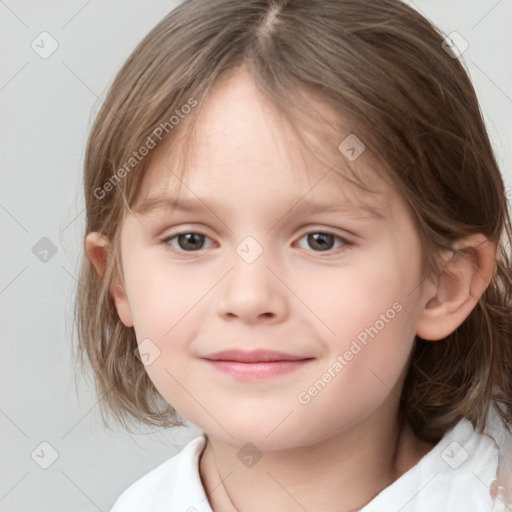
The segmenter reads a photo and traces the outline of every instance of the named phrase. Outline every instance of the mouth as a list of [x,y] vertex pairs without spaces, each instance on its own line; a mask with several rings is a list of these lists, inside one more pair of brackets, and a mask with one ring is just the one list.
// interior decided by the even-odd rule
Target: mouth
[[246,351],[236,350],[227,350],[204,356],[204,359],[207,359],[211,361],[227,361],[245,363],[265,363],[289,361],[298,361],[312,359],[311,357],[300,356],[273,351],[263,350]]
[[202,358],[207,361],[215,368],[240,380],[256,380],[274,377],[295,371],[314,359],[315,358],[282,353],[273,351],[259,350],[247,352],[236,350],[230,350],[214,353]]

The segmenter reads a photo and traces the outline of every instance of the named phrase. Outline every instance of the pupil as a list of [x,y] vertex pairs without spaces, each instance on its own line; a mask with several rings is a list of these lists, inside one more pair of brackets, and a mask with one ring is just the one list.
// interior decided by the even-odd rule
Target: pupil
[[[199,239],[199,243],[201,241],[202,235],[195,233],[187,233],[185,234],[180,236],[180,239],[179,239],[181,248],[186,249],[197,249],[196,245]],[[183,241],[184,239],[184,243],[181,243]]]
[[309,243],[314,247],[316,243],[318,248],[319,246],[320,250],[327,250],[331,248],[332,247],[332,243],[330,243],[326,242],[326,238],[328,238],[332,241],[332,235],[321,233],[315,233],[308,236],[308,243]]

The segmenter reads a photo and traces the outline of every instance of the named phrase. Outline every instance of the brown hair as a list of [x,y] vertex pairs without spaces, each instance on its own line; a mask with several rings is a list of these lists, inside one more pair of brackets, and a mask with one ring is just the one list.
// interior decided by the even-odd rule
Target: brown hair
[[[465,322],[444,340],[430,343],[417,337],[401,400],[401,411],[419,437],[434,442],[464,417],[482,432],[491,400],[497,400],[502,418],[512,424],[512,275],[509,250],[512,237],[510,213],[500,172],[481,115],[475,92],[462,63],[441,47],[445,36],[419,13],[398,0],[293,0],[187,0],[165,17],[137,47],[117,74],[92,128],[85,156],[84,181],[87,220],[86,233],[100,231],[112,241],[103,280],[98,276],[87,257],[83,260],[76,303],[80,362],[86,354],[95,374],[97,391],[102,397],[102,412],[110,411],[123,422],[136,419],[149,424],[168,426],[182,423],[173,408],[160,396],[134,352],[137,345],[134,329],[122,325],[109,292],[114,276],[123,274],[119,260],[119,232],[124,214],[132,208],[150,159],[153,139],[176,141],[192,130],[208,92],[223,73],[244,64],[259,87],[282,112],[324,149],[318,155],[332,157],[335,168],[348,168],[346,160],[336,148],[346,135],[332,138],[333,124],[320,117],[301,93],[317,97],[330,106],[335,115],[346,122],[375,159],[382,174],[405,199],[416,222],[423,246],[423,271],[425,279],[440,268],[439,250],[470,234],[481,233],[497,246],[495,272],[490,284]],[[139,160],[139,151],[149,155]]]

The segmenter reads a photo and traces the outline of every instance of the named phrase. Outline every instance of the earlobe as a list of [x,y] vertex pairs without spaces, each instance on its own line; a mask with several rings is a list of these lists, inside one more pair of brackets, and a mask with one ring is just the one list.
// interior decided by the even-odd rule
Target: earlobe
[[418,321],[416,334],[423,339],[435,341],[445,338],[459,327],[470,314],[487,288],[493,276],[495,269],[495,252],[496,248],[484,235],[474,234],[453,244],[455,251],[448,255],[444,268],[439,273],[436,285],[431,289]]
[[[85,243],[85,250],[88,257],[99,276],[103,278],[105,273],[108,253],[110,246],[110,242],[108,238],[100,233],[96,232],[91,232],[86,236]],[[133,327],[134,324],[128,299],[125,288],[121,281],[120,277],[117,272],[110,288],[110,294],[114,301],[120,319],[126,327]]]
[[127,327],[133,327],[134,325],[130,306],[124,285],[119,282],[119,278],[117,275],[111,288],[111,294],[114,300],[116,307],[117,312],[123,324]]

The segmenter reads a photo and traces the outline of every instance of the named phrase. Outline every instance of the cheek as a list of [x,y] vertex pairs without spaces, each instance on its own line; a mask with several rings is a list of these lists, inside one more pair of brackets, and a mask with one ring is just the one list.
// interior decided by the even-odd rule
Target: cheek
[[[322,428],[327,434],[343,423],[345,427],[356,423],[381,406],[384,401],[398,399],[401,393],[400,383],[406,369],[414,341],[414,321],[415,309],[407,301],[410,297],[400,289],[388,286],[381,294],[372,293],[378,283],[361,279],[353,292],[339,295],[337,303],[322,302],[324,307],[318,307],[318,313],[336,334],[329,333],[322,335],[328,355],[309,377],[298,383],[294,399],[299,417],[304,418],[304,425],[310,425],[310,415],[321,410]],[[312,425],[312,429],[319,429],[318,425]]]
[[[379,402],[397,382],[406,365],[414,343],[415,327],[419,311],[418,305],[419,291],[418,287],[420,271],[419,263],[411,257],[409,262],[390,245],[389,250],[384,251],[375,258],[360,262],[351,269],[340,269],[324,276],[316,276],[315,286],[308,289],[308,304],[321,321],[317,322],[317,334],[322,335],[329,359],[325,369],[336,375],[331,390],[323,396],[327,406],[329,399],[340,404],[345,400],[362,404],[367,400]],[[342,371],[335,372],[340,366],[333,368],[338,356],[342,357]],[[305,281],[302,290],[307,290]],[[325,380],[329,380],[329,375],[325,375]],[[347,395],[347,388],[352,391]]]
[[130,306],[138,339],[155,337],[155,341],[167,339],[176,327],[183,323],[187,323],[189,311],[193,315],[193,308],[213,285],[198,272],[191,272],[181,268],[177,265],[170,265],[164,258],[147,258],[146,262],[140,257],[134,270],[126,281]]
[[[413,261],[408,265],[401,260],[391,246],[387,251],[383,251],[376,257],[361,260],[351,266],[337,268],[333,267],[321,269],[309,274],[304,273],[300,280],[295,283],[295,290],[318,319],[318,333],[327,335],[342,348],[350,340],[376,323],[380,328],[384,320],[387,332],[395,330],[399,327],[407,326],[406,338],[413,330],[413,321],[408,324],[407,319],[412,320],[411,314],[415,309],[415,302],[417,298],[415,291],[418,287],[419,267],[415,268]],[[403,310],[397,315],[397,309]],[[387,327],[394,324],[391,330]]]
[[[144,343],[151,355],[151,364],[146,365],[146,371],[154,384],[168,402],[180,411],[180,400],[183,394],[183,389],[177,382],[183,382],[183,372],[190,359],[191,344],[201,330],[202,321],[206,314],[211,314],[212,310],[208,305],[208,293],[219,279],[212,271],[207,274],[183,268],[177,265],[171,265],[162,257],[133,257],[133,261],[137,263],[126,276],[126,287],[132,313],[136,337],[139,344]],[[186,382],[187,390],[194,392],[194,383]]]

